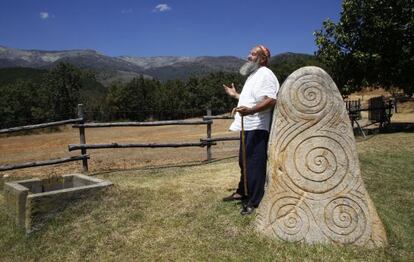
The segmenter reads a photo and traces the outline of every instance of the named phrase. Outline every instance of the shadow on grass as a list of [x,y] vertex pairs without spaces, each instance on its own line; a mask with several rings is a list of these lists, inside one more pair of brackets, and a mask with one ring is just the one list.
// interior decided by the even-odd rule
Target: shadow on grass
[[381,127],[367,128],[363,128],[363,131],[365,135],[365,137],[363,136],[361,132],[358,128],[354,128],[354,135],[356,139],[356,142],[359,142],[366,141],[373,138],[374,137],[379,134],[383,134],[402,133],[414,133],[414,123],[404,122],[401,122],[397,123],[392,123],[388,124],[386,127],[379,128]]
[[391,133],[402,132],[413,133],[414,131],[414,123],[404,122],[400,122],[402,123],[391,123],[384,128],[380,129],[379,131],[382,133]]
[[182,163],[175,163],[160,165],[155,165],[139,167],[126,169],[119,169],[101,170],[88,174],[92,176],[100,175],[109,174],[109,173],[125,171],[134,171],[151,170],[155,170],[173,168],[184,167],[188,167],[201,166],[214,163],[236,158],[239,156],[235,155],[233,156],[218,158],[214,158],[213,160],[209,161],[197,161]]

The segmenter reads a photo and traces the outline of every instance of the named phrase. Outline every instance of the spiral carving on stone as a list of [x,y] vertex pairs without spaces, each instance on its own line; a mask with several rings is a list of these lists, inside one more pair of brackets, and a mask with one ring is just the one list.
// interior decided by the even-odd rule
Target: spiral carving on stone
[[344,184],[344,179],[352,180],[348,168],[353,157],[343,144],[346,143],[338,139],[332,137],[322,136],[311,136],[301,141],[298,145],[290,146],[287,150],[287,158],[284,169],[289,170],[284,178],[284,182],[294,191],[301,195],[306,192],[308,198],[315,199],[326,199],[340,192],[349,185],[350,180]]
[[331,94],[327,93],[325,86],[328,84],[326,79],[317,75],[308,75],[304,74],[299,76],[293,80],[292,80],[290,88],[286,90],[281,90],[285,93],[287,101],[292,102],[288,107],[284,107],[288,115],[294,118],[299,117],[297,118],[303,119],[318,118],[325,115],[330,111],[332,102],[330,98]]
[[364,235],[366,234],[369,212],[367,206],[363,201],[359,200],[356,201],[348,196],[344,197],[339,197],[332,200],[325,206],[324,213],[324,223],[321,227],[325,235],[329,237],[331,240],[343,243],[353,243],[360,239]]
[[288,196],[283,196],[278,199],[274,200],[273,204],[270,209],[270,221],[273,230],[276,235],[280,238],[286,240],[295,242],[303,240],[307,233],[309,229],[309,208],[305,204],[298,206],[299,199],[294,197]]

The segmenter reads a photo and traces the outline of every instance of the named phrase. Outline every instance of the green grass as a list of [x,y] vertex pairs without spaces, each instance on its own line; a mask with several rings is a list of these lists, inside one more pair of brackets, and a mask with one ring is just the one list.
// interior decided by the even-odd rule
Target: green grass
[[205,165],[188,167],[124,171],[97,175],[110,180],[116,185],[88,200],[79,202],[62,212],[41,230],[29,236],[16,228],[12,220],[7,217],[4,211],[3,199],[0,195],[0,261],[32,261],[114,260],[118,261],[131,260],[172,260],[187,261],[191,260],[226,261],[341,261],[358,260],[365,261],[414,260],[414,178],[414,134],[399,133],[397,134],[379,135],[358,143],[358,148],[363,179],[380,216],[385,225],[390,244],[387,248],[370,250],[351,246],[329,246],[296,244],[269,240],[257,234],[253,227],[254,216],[244,217],[239,215],[240,206],[234,203],[223,203],[220,199],[232,191],[238,180],[238,170],[236,158]]

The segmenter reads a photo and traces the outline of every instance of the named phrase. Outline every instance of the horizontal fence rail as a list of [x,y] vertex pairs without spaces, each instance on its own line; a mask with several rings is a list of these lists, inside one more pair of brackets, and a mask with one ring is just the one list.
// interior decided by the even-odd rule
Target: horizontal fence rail
[[232,116],[203,116],[203,120],[207,120],[222,119],[234,119],[234,117]]
[[36,161],[23,163],[15,164],[0,165],[0,171],[4,171],[18,169],[33,167],[51,165],[69,162],[76,161],[84,160],[85,159],[89,159],[89,155],[82,155],[78,156],[75,156],[63,158],[59,158],[41,161]]
[[213,123],[211,122],[213,121],[201,120],[172,120],[168,121],[164,121],[146,122],[126,122],[104,123],[94,123],[76,124],[72,126],[75,128],[95,128],[116,127],[124,127],[139,126],[137,127],[146,126],[155,126],[176,125],[205,125]]
[[367,108],[363,108],[352,110],[352,112],[356,112],[371,111],[379,111],[387,109],[393,109],[393,106],[391,105],[387,106],[379,107]]
[[193,143],[166,143],[162,144],[154,143],[149,143],[127,144],[114,143],[104,144],[71,144],[68,146],[68,150],[71,151],[85,149],[95,149],[118,148],[156,148],[171,147],[175,148],[180,147],[204,147],[210,144],[215,145],[215,143],[207,142],[197,142]]
[[46,123],[39,124],[33,125],[29,125],[25,126],[15,127],[4,129],[0,129],[0,134],[16,132],[44,128],[48,127],[57,126],[68,124],[77,123],[81,122],[84,119],[80,118],[75,118],[77,119],[72,119],[59,121]]
[[200,139],[201,142],[207,142],[205,143],[212,142],[229,141],[239,141],[240,139],[240,137],[215,137],[217,138],[212,138]]

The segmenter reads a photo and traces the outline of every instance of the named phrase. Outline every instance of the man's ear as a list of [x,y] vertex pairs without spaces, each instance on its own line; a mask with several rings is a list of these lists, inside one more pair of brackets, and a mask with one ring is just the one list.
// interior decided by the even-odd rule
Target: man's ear
[[266,56],[262,55],[260,57],[260,65],[265,66],[268,64],[268,61]]

